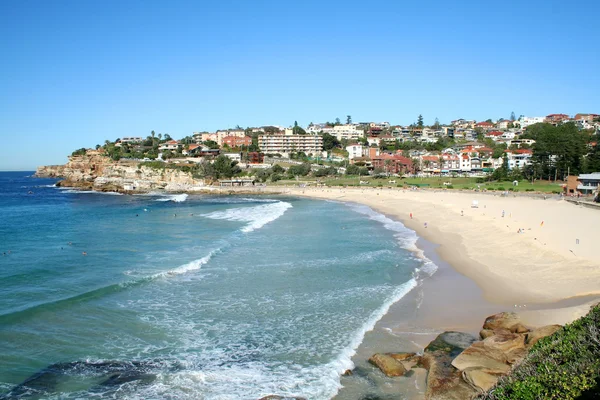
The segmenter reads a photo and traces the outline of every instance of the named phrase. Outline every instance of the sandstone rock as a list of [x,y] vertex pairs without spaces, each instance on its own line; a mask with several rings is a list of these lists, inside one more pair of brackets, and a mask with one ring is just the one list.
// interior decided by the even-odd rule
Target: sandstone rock
[[530,331],[530,329],[529,329],[522,324],[520,323],[517,324],[511,328],[511,331],[515,333],[526,333]]
[[393,358],[399,361],[400,361],[406,360],[411,359],[418,355],[415,353],[386,353],[386,355],[388,355]]
[[280,396],[278,395],[269,395],[258,399],[261,400],[306,400],[305,398],[301,397]]
[[506,329],[511,330],[515,325],[520,324],[520,320],[516,313],[509,312],[503,312],[487,317],[484,323],[483,329],[495,330],[503,328]]
[[468,368],[484,368],[505,373],[510,370],[505,354],[501,350],[491,347],[485,346],[484,342],[476,342],[460,354],[452,361],[452,365],[459,370],[464,370]]
[[506,353],[505,353],[507,361],[511,365],[519,362],[526,356],[528,352],[527,348],[523,347],[524,348],[516,348]]
[[491,336],[487,338],[483,341],[485,347],[497,349],[505,353],[507,353],[515,349],[521,349],[525,347],[525,336],[521,334],[513,333],[506,331],[499,331]]
[[353,375],[353,371],[350,369],[349,369],[345,371],[344,372],[342,375],[343,376],[351,376]]
[[448,331],[439,335],[425,348],[424,352],[434,352],[441,351],[448,354],[452,357],[456,356],[463,350],[469,347],[472,343],[476,341],[476,338],[470,334],[459,332]]
[[481,339],[485,339],[493,335],[494,335],[494,331],[489,329],[482,329],[479,334],[481,338]]
[[538,341],[543,338],[549,336],[553,334],[563,327],[560,325],[549,325],[539,328],[535,329],[527,334],[527,340],[526,342],[528,346],[533,346]]
[[374,354],[369,360],[370,363],[376,366],[388,377],[403,376],[407,371],[403,364],[399,361],[388,355],[384,354]]
[[451,365],[451,356],[447,353],[443,351],[437,351],[433,352],[427,352],[422,358],[422,363],[427,366],[428,371],[425,398],[429,400],[458,400],[469,399],[478,392],[474,389],[461,378],[461,373]]
[[485,392],[495,385],[498,380],[502,374],[496,373],[490,370],[477,368],[468,368],[462,372],[462,376],[464,380],[477,390],[481,392]]
[[65,178],[57,186],[71,187],[89,190],[127,192],[125,193],[146,192],[157,190],[163,190],[178,192],[193,190],[206,186],[204,180],[194,179],[191,173],[176,169],[157,169],[140,165],[136,162],[128,161],[114,161],[107,157],[102,151],[89,150],[85,155],[70,156],[68,163],[62,166],[53,166],[39,167],[35,176],[54,177],[60,177]]

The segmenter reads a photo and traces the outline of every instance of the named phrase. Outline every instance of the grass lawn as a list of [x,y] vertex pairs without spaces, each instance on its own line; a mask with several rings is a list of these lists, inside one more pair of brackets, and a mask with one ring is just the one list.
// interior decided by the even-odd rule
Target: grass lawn
[[[451,183],[451,189],[463,189],[467,190],[479,188],[489,190],[510,190],[518,192],[523,192],[530,191],[549,193],[562,191],[562,186],[563,182],[556,182],[539,180],[533,183],[526,181],[520,181],[518,186],[513,186],[511,182],[491,182],[477,183],[475,178],[455,177],[457,178],[447,177],[409,178],[404,179],[400,178],[393,178],[375,179],[369,176],[341,176],[336,178],[332,177],[320,178],[320,182],[330,186],[359,186],[359,181],[370,181],[369,186],[391,186],[414,185],[422,187],[439,188],[445,188],[444,182]],[[312,177],[302,177],[297,180],[282,180],[275,183],[269,183],[269,185],[294,185],[303,183],[313,185],[317,184],[317,179]],[[394,180],[396,184],[390,184],[389,180]]]

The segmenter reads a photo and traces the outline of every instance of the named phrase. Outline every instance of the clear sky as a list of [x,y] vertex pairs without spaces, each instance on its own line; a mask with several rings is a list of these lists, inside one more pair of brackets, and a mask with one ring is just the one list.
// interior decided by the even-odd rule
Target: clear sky
[[411,124],[422,113],[427,125],[437,117],[443,123],[459,117],[480,120],[510,116],[511,111],[529,116],[600,111],[600,0],[576,1],[533,0],[519,1],[444,1],[438,0],[402,1],[227,1],[126,1],[58,1],[1,0],[0,7],[0,135],[2,146],[0,170],[33,170],[37,165],[64,163],[72,150],[125,136],[147,136],[151,130],[180,138],[196,131],[242,126],[307,124],[352,116],[354,121],[388,121],[393,124]]

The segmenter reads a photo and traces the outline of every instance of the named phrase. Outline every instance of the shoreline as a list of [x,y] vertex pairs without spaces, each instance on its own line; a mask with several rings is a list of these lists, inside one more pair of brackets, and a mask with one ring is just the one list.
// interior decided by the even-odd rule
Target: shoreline
[[[592,240],[595,227],[600,226],[600,213],[561,200],[524,197],[502,197],[488,193],[446,191],[360,188],[309,188],[266,186],[267,187],[214,188],[210,190],[186,192],[190,194],[228,195],[274,195],[302,197],[365,205],[388,218],[400,222],[418,236],[416,253],[420,252],[438,266],[438,270],[388,309],[387,313],[365,334],[352,359],[357,371],[373,370],[367,361],[372,354],[383,352],[419,352],[440,333],[451,329],[477,335],[485,318],[500,311],[516,311],[524,322],[533,326],[568,323],[586,314],[590,306],[600,298],[600,254],[596,254]],[[426,373],[418,372],[402,380],[381,377],[374,373],[364,376],[341,377],[342,386],[334,398],[338,400],[354,400],[373,393],[373,381],[380,395],[404,394],[408,398],[424,398]],[[473,199],[479,200],[479,208],[470,208]],[[574,238],[580,239],[576,248]],[[514,232],[518,227],[523,233]]]

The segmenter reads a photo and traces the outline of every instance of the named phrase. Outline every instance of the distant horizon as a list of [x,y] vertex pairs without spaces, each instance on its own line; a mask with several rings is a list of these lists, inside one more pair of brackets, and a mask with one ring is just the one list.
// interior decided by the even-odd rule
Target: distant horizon
[[480,120],[509,118],[510,114],[540,116],[555,113],[600,113],[600,76],[596,71],[600,55],[595,49],[600,39],[596,18],[600,11],[600,1],[580,0],[566,7],[559,0],[455,5],[450,7],[440,0],[405,4],[385,0],[366,4],[308,1],[298,4],[232,1],[223,3],[134,1],[66,2],[5,2],[0,4],[0,51],[9,62],[0,65],[0,130],[7,153],[0,159],[0,170],[30,169],[38,165],[61,164],[73,150],[126,136],[147,136],[152,130],[179,138],[204,130],[211,131],[242,126],[309,124],[353,117],[353,121],[385,121],[410,125],[422,114],[426,125],[460,118]]

